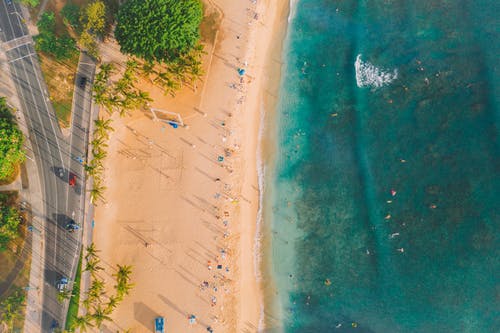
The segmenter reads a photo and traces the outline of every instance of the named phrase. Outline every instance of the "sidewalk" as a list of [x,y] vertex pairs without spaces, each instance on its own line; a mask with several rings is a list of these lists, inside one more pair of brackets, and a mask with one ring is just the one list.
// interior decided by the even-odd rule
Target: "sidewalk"
[[27,302],[24,332],[40,332],[41,328],[43,284],[44,250],[45,210],[39,174],[34,158],[29,134],[19,100],[15,86],[10,75],[10,71],[7,58],[5,52],[5,45],[0,45],[0,95],[6,97],[8,105],[16,110],[15,114],[18,124],[26,139],[25,144],[25,148],[27,157],[25,163],[26,173],[29,178],[24,187],[20,176],[11,184],[0,187],[0,190],[15,190],[19,191],[19,197],[20,201],[27,202],[31,209],[32,221],[27,222],[33,226],[32,237],[30,280],[27,288]]

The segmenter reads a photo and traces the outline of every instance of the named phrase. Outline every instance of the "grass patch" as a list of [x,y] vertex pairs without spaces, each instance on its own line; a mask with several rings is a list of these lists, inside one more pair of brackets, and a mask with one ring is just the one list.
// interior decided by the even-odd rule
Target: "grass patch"
[[74,320],[78,315],[80,295],[80,287],[82,267],[82,261],[83,249],[80,254],[79,261],[77,269],[74,283],[72,291],[72,296],[69,304],[65,329],[69,331],[73,324]]
[[72,58],[61,61],[56,60],[55,58],[42,52],[38,52],[42,72],[47,85],[51,101],[54,107],[58,121],[62,127],[69,127],[71,118],[71,111],[74,88],[74,80],[78,64],[79,54],[75,54]]
[[[66,60],[58,61],[53,56],[38,51],[42,72],[47,85],[50,98],[58,120],[61,127],[66,128],[70,126],[72,102],[74,87],[74,80],[77,69],[79,57],[78,51],[74,56]],[[63,1],[49,0],[45,9],[48,12],[54,12],[55,16],[55,35],[62,36],[68,33],[72,36],[76,37],[73,32],[64,24],[62,16],[60,12],[66,3],[71,1]],[[70,2],[79,5],[87,3],[89,0],[74,0]]]

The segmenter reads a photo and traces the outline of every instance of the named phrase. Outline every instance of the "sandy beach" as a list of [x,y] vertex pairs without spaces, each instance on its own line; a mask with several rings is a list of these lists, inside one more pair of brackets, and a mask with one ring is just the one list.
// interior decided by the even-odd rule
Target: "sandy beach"
[[[153,332],[155,316],[163,316],[166,320],[166,330],[174,332],[206,332],[209,325],[216,332],[257,332],[261,323],[262,296],[255,259],[257,214],[259,206],[259,184],[257,174],[257,158],[260,120],[264,101],[269,96],[268,83],[276,84],[280,63],[269,59],[281,37],[288,5],[286,1],[244,1],[218,0],[210,4],[222,17],[213,52],[208,52],[206,59],[206,76],[195,91],[186,87],[174,98],[166,97],[154,86],[147,88],[154,100],[152,107],[180,114],[186,126],[175,129],[162,121],[153,121],[150,113],[136,112],[124,118],[113,115],[113,131],[105,166],[106,203],[96,207],[93,237],[109,280],[117,264],[132,265],[134,288],[112,315],[114,322],[103,327],[105,333],[128,330],[132,332]],[[196,315],[196,324],[188,321],[189,315]],[[246,69],[245,76],[239,77],[238,68]]]

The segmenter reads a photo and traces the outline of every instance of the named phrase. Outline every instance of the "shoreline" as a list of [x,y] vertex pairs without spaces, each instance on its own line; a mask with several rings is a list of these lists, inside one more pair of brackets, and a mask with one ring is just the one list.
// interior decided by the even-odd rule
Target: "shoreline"
[[267,207],[265,203],[269,195],[268,185],[269,181],[269,171],[274,169],[275,160],[274,156],[276,148],[275,143],[277,133],[274,129],[277,125],[277,111],[283,66],[283,53],[292,3],[288,0],[282,0],[277,4],[276,13],[271,34],[273,42],[268,49],[265,56],[265,76],[261,88],[262,92],[260,113],[259,140],[257,150],[257,169],[259,180],[259,209],[257,217],[257,226],[255,234],[255,265],[258,269],[257,277],[260,291],[260,308],[258,332],[268,330],[273,332],[280,331],[281,318],[277,315],[279,312],[277,304],[274,298],[276,288],[271,269],[272,253],[269,215],[266,216]]

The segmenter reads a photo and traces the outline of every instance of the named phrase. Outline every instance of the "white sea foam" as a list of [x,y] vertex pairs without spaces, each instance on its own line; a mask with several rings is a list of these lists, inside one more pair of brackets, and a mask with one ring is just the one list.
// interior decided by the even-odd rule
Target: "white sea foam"
[[[262,141],[265,131],[265,109],[263,105],[261,105],[260,112],[260,119],[256,160],[258,177],[259,199],[259,204],[257,216],[254,240],[254,271],[257,284],[261,283],[262,276],[261,272],[262,264],[261,266],[262,255],[261,251],[262,233],[263,212],[264,190],[265,166],[262,160]],[[265,327],[264,316],[264,305],[262,297],[259,301],[260,303],[260,311],[258,327],[258,332],[263,331]]]
[[370,63],[361,60],[361,54],[359,54],[356,59],[354,64],[355,68],[356,80],[358,87],[368,87],[379,88],[394,81],[398,76],[398,72],[396,68],[392,73],[388,71],[385,71],[377,67]]
[[289,9],[288,22],[290,23],[293,19],[295,17],[297,6],[297,2],[300,0],[290,0],[289,3]]

